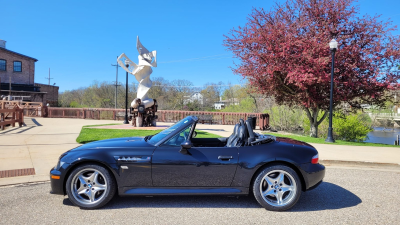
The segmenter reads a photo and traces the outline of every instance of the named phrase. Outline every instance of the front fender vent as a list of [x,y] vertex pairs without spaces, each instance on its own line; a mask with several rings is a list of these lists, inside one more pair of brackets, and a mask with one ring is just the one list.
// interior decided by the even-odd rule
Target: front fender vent
[[114,159],[118,162],[150,162],[151,158],[150,156],[114,156]]

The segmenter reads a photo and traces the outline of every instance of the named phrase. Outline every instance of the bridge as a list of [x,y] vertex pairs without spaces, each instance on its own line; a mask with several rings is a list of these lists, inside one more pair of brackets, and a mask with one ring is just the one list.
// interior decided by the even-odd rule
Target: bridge
[[371,119],[375,119],[381,123],[383,124],[387,124],[391,122],[392,121],[396,123],[396,124],[400,126],[400,113],[369,113]]

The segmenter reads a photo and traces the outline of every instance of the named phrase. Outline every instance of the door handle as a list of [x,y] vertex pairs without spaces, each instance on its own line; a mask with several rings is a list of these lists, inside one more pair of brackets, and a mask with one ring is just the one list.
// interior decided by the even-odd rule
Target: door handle
[[218,159],[223,160],[229,160],[234,158],[231,156],[218,156]]

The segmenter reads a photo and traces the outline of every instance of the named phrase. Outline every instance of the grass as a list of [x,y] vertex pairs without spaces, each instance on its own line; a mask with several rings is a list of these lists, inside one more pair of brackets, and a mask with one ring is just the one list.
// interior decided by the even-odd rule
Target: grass
[[[130,137],[142,137],[159,133],[159,132],[163,130],[136,130],[114,129],[94,129],[89,127],[97,126],[99,125],[91,125],[87,126],[83,126],[81,131],[79,135],[76,140],[78,143],[83,144],[95,141],[115,138]],[[196,138],[217,138],[221,136],[210,133],[203,131],[196,130],[197,134]]]
[[121,123],[112,123],[110,124],[104,124],[90,125],[86,125],[82,127],[91,127],[104,126],[117,125],[121,125]]
[[325,142],[325,139],[323,138],[315,138],[306,136],[302,136],[293,134],[288,134],[270,133],[264,133],[267,134],[272,135],[278,137],[285,137],[301,141],[309,143],[327,144],[340,145],[360,146],[364,146],[383,147],[397,147],[399,146],[384,144],[371,143],[361,142],[351,142],[339,140],[335,140],[335,143],[331,143]]

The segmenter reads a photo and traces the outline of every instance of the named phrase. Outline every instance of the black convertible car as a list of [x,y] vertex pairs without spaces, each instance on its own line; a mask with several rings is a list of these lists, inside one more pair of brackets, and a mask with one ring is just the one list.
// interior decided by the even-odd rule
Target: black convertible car
[[318,151],[310,145],[299,141],[254,133],[250,124],[251,120],[245,121],[241,120],[235,126],[233,134],[227,138],[196,138],[195,128],[199,118],[192,116],[188,116],[172,126],[153,136],[121,138],[99,141],[86,144],[61,154],[58,164],[50,171],[52,194],[67,194],[72,203],[82,208],[93,209],[101,207],[111,200],[116,192],[121,196],[189,195],[247,195],[252,193],[260,204],[268,210],[281,211],[286,210],[294,206],[299,199],[302,192],[315,188],[321,183],[325,173],[325,167],[318,163]]

